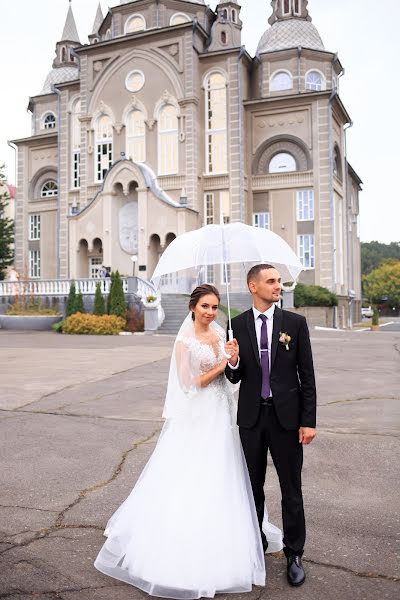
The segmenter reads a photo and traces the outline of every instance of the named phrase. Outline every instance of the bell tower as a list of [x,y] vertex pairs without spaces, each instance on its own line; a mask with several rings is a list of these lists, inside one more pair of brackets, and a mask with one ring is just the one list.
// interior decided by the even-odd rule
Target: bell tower
[[71,4],[71,0],[69,0],[69,7],[64,27],[60,41],[57,42],[56,47],[56,58],[54,59],[53,66],[55,68],[67,66],[76,66],[76,60],[70,50],[80,45],[80,41]]
[[271,26],[277,21],[282,21],[288,19],[300,19],[302,20],[311,21],[311,17],[309,16],[307,7],[308,3],[308,0],[272,0],[271,4],[273,12],[268,21]]
[[241,46],[241,36],[242,22],[240,19],[240,12],[241,8],[238,4],[236,0],[223,0],[217,5],[216,9],[217,17],[212,27],[211,36],[211,42],[208,49],[210,51],[223,50],[223,49],[239,47]]

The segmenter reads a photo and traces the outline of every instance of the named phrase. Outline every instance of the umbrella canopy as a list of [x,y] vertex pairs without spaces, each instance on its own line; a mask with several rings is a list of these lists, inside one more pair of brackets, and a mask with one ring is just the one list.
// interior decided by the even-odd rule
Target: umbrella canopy
[[250,226],[238,222],[225,225],[209,225],[193,231],[185,233],[177,237],[166,249],[162,255],[152,276],[153,281],[157,286],[162,276],[191,268],[199,268],[210,265],[224,265],[238,263],[270,263],[279,271],[283,282],[295,281],[303,268],[301,263],[296,255],[290,247],[281,237],[269,230]]

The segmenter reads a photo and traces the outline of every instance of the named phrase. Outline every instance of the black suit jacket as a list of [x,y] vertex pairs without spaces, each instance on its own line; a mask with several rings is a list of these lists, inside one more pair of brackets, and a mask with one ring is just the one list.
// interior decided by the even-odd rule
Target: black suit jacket
[[[284,429],[291,430],[297,429],[301,426],[316,427],[316,389],[312,355],[308,327],[304,317],[292,312],[275,307],[271,352],[271,361],[270,382],[273,402],[278,419]],[[236,371],[227,366],[225,373],[228,379],[233,383],[241,382],[239,396],[237,423],[240,427],[251,428],[256,424],[261,404],[261,392],[262,376],[255,327],[253,310],[251,309],[232,319],[232,328],[239,345],[240,364]],[[279,340],[280,331],[290,335],[289,351]]]

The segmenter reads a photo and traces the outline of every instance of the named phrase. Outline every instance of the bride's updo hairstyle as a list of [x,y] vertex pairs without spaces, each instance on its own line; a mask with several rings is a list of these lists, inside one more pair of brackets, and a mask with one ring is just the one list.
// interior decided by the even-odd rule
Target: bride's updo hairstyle
[[[195,288],[192,293],[190,297],[189,304],[189,310],[193,310],[201,299],[202,297],[207,295],[212,294],[216,296],[218,300],[218,305],[220,302],[220,295],[218,290],[213,286],[208,284],[204,284]],[[192,319],[195,319],[194,313],[192,311]]]

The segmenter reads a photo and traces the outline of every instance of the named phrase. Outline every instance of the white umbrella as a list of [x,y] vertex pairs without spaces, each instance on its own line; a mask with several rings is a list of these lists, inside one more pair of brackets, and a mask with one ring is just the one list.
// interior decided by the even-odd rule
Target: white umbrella
[[279,271],[283,282],[295,281],[302,270],[303,266],[294,252],[287,243],[281,237],[269,230],[262,228],[257,228],[237,222],[232,224],[222,225],[208,225],[199,229],[182,234],[173,240],[163,253],[152,276],[153,284],[158,285],[162,276],[194,267],[198,269],[204,266],[213,265],[223,265],[225,270],[225,278],[227,290],[227,295],[229,326],[229,333],[231,337],[231,322],[229,294],[227,272],[227,265],[235,263],[270,263]]

